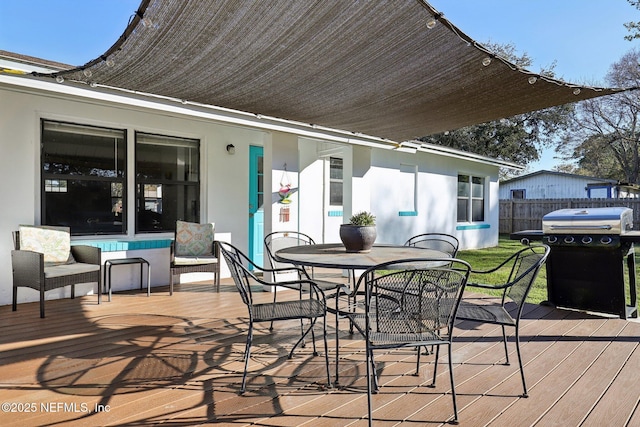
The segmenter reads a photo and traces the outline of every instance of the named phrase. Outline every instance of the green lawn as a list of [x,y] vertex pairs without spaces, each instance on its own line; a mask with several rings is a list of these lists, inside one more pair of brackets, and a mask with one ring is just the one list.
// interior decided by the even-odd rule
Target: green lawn
[[[458,251],[457,258],[469,262],[474,270],[487,270],[494,267],[514,253],[523,248],[522,244],[517,240],[511,240],[506,236],[500,236],[498,247]],[[542,268],[537,278],[533,288],[530,292],[527,301],[533,303],[539,303],[547,299],[546,278],[546,269]],[[510,270],[506,269],[505,270],[490,274],[476,275],[471,274],[470,282],[494,283],[504,283],[508,276]],[[473,288],[474,291],[492,293],[483,289]],[[496,291],[495,295],[501,294]]]

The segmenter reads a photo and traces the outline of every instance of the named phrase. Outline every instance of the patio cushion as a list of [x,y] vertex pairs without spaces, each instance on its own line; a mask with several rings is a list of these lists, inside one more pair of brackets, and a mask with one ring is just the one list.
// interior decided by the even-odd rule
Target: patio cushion
[[214,256],[178,256],[174,258],[174,265],[184,265],[205,264],[210,264],[218,262],[218,258]]
[[214,223],[202,224],[193,223],[181,221],[176,222],[175,252],[176,256],[209,256],[213,253],[214,229]]
[[91,272],[100,270],[100,265],[95,264],[79,263],[73,263],[71,264],[61,264],[45,267],[44,272],[46,278],[60,277]]
[[45,267],[48,266],[74,263],[75,261],[71,253],[70,246],[70,227],[38,226],[21,225],[19,228],[20,246],[20,250],[28,250],[44,254]]

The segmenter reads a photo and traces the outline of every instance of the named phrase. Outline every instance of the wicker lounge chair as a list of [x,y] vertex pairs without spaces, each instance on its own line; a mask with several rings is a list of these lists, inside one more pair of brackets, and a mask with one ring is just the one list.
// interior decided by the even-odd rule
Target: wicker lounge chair
[[214,283],[217,292],[220,288],[220,255],[219,250],[213,243],[215,235],[214,230],[215,224],[200,224],[181,221],[177,221],[174,240],[171,245],[170,254],[170,294],[173,295],[174,283],[174,276],[187,273],[200,272],[214,273]]
[[47,291],[71,285],[71,298],[75,298],[75,284],[97,282],[98,303],[100,303],[101,289],[101,249],[84,245],[70,245],[70,232],[69,227],[21,226],[19,231],[13,231],[14,249],[11,253],[13,280],[13,311],[17,311],[17,287],[26,287],[39,291],[40,295],[40,317],[45,318],[45,295]]

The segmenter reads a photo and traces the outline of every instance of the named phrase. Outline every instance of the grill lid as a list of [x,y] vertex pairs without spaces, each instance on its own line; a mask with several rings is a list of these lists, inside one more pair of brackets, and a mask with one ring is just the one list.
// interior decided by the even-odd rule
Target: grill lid
[[547,234],[570,233],[613,234],[619,235],[631,230],[633,226],[633,213],[632,209],[624,207],[609,207],[603,208],[562,209],[554,211],[543,216],[543,232]]

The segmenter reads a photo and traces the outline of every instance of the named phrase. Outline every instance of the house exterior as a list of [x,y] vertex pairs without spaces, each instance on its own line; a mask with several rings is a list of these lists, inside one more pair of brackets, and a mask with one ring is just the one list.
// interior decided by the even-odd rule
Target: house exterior
[[[72,244],[89,244],[101,247],[103,260],[141,255],[151,263],[152,286],[169,284],[169,248],[176,219],[215,223],[216,238],[230,242],[251,255],[258,263],[263,263],[263,235],[274,230],[301,230],[320,242],[339,242],[338,227],[357,211],[370,210],[377,218],[377,242],[402,244],[413,235],[428,232],[452,233],[460,240],[462,249],[494,246],[498,241],[498,169],[516,165],[429,144],[399,144],[386,140],[203,105],[187,104],[175,100],[35,78],[15,72],[34,70],[34,60],[0,57],[0,143],[3,149],[0,158],[0,193],[5,203],[0,220],[0,276],[0,305],[11,303],[11,234],[20,224],[69,225],[72,231]],[[138,284],[138,269],[126,266],[113,271],[113,290],[126,290]],[[37,301],[37,292],[20,287],[17,302]],[[69,297],[69,288],[46,292],[47,299]],[[94,292],[90,284],[75,287],[78,295]],[[221,276],[229,275],[225,265]],[[196,272],[193,280],[203,280]]]
[[639,185],[621,183],[615,180],[598,178],[552,171],[541,170],[533,173],[520,176],[500,182],[499,200],[528,199],[554,199],[577,198],[638,198],[640,194]]

